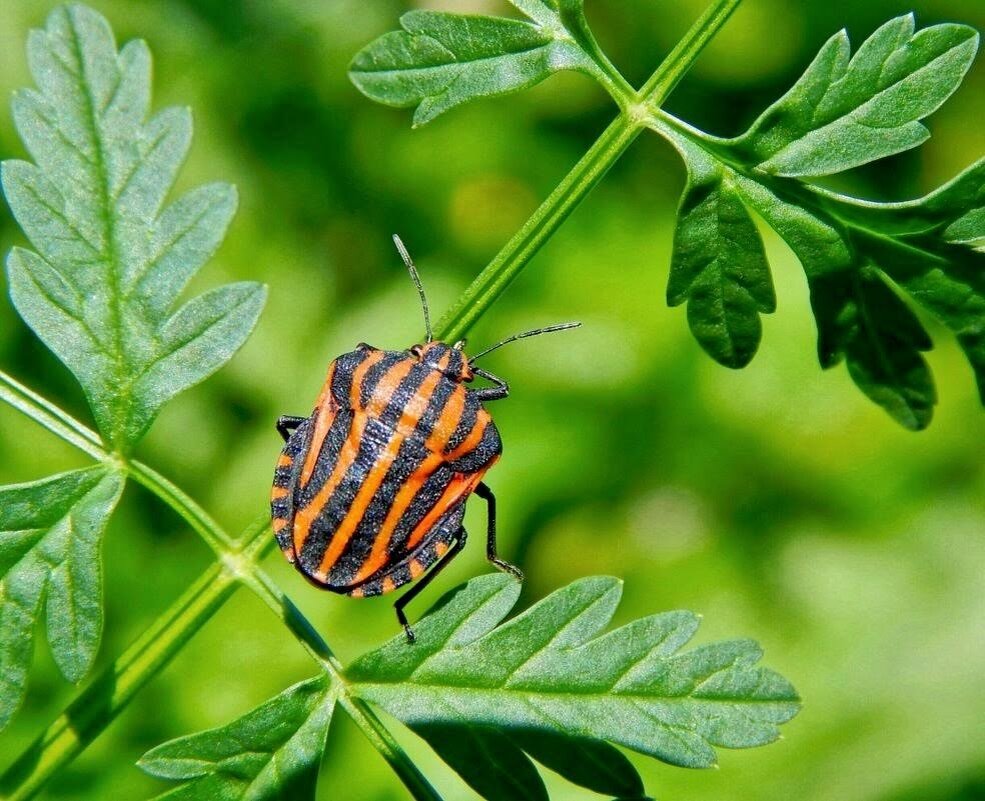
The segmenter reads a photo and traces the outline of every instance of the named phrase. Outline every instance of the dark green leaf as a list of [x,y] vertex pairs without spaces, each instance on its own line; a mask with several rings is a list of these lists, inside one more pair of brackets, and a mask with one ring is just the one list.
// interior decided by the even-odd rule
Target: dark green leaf
[[36,164],[10,160],[3,164],[3,186],[9,204],[36,252],[14,248],[7,261],[11,298],[22,317],[80,380],[102,434],[120,450],[128,449],[142,436],[166,400],[216,371],[244,343],[263,306],[265,290],[258,284],[232,286],[196,299],[174,311],[180,292],[221,243],[237,202],[233,187],[217,184],[194,190],[167,206],[163,205],[190,144],[191,122],[187,109],[168,109],[150,117],[150,53],[142,41],[131,42],[118,52],[107,20],[86,7],[74,5],[54,10],[45,28],[31,33],[28,49],[29,65],[39,89],[18,92],[13,103],[16,126]]
[[959,86],[977,51],[978,35],[971,27],[954,24],[935,25],[916,32],[912,13],[889,21],[870,36],[851,58],[848,37],[844,30],[829,40],[795,86],[756,121],[749,131],[733,143],[746,159],[766,173],[784,176],[818,176],[839,172],[919,145],[930,135],[919,120],[934,112]]
[[722,365],[735,368],[746,366],[755,353],[761,337],[760,312],[769,313],[775,309],[775,298],[770,273],[760,237],[730,174],[695,147],[689,146],[686,156],[689,178],[679,209],[667,295],[671,307],[687,301],[688,320],[692,331],[703,348]]
[[137,763],[144,771],[161,778],[182,781],[181,785],[158,797],[176,801],[232,801],[240,799],[298,801],[314,799],[319,767],[336,699],[324,677],[318,677],[295,685],[226,726],[179,738],[152,749]]
[[399,19],[403,30],[384,34],[361,50],[350,64],[350,78],[363,93],[377,102],[400,107],[416,106],[414,125],[422,125],[455,106],[476,98],[506,93],[533,86],[559,70],[578,70],[593,74],[598,70],[596,63],[575,39],[580,39],[565,29],[561,13],[551,4],[529,1],[515,3],[533,22],[486,16],[460,15],[434,11],[409,11]]
[[795,691],[782,676],[757,665],[761,650],[751,641],[723,642],[677,654],[698,627],[694,614],[673,612],[641,619],[602,635],[618,603],[622,587],[616,579],[600,577],[580,580],[550,595],[516,618],[497,626],[515,602],[520,586],[508,576],[491,575],[472,580],[416,626],[417,643],[410,647],[401,636],[356,661],[347,673],[357,694],[376,703],[412,727],[439,723],[491,727],[504,731],[520,729],[612,742],[678,765],[699,767],[715,764],[714,746],[745,747],[767,744],[778,737],[778,726],[796,714],[799,704]]
[[[976,50],[977,35],[960,25],[936,25],[915,33],[911,16],[891,20],[872,35],[850,60],[844,33],[830,40],[795,87],[759,119],[747,135],[736,140],[717,139],[663,114],[655,114],[650,125],[673,143],[687,163],[690,177],[682,205],[668,295],[671,304],[688,298],[691,323],[696,296],[713,310],[700,314],[696,333],[714,357],[727,364],[736,351],[728,348],[744,341],[749,356],[759,338],[753,297],[764,305],[767,295],[741,297],[745,304],[733,304],[734,329],[745,334],[745,339],[725,337],[729,327],[714,294],[700,294],[702,269],[718,267],[712,256],[729,251],[715,240],[712,211],[727,208],[746,236],[732,235],[729,246],[749,241],[747,218],[732,207],[739,202],[758,213],[788,244],[804,265],[817,324],[819,361],[827,368],[844,360],[855,383],[908,429],[922,429],[930,422],[936,397],[933,380],[921,352],[931,349],[931,340],[894,285],[940,319],[954,333],[975,372],[980,395],[985,400],[985,159],[924,198],[896,203],[876,203],[848,197],[802,181],[796,177],[837,171],[898,151],[897,145],[914,132],[926,133],[916,120],[937,108],[957,86]],[[723,277],[743,263],[739,250],[724,261]]]
[[65,678],[76,683],[89,671],[98,648],[102,629],[102,580],[99,547],[103,530],[122,492],[124,480],[120,474],[103,466],[60,474],[40,481],[0,488],[0,728],[4,727],[23,700],[32,653],[34,631],[44,605],[48,640],[55,660]]
[[931,341],[913,313],[871,267],[844,274],[836,273],[811,280],[811,301],[818,324],[819,355],[822,366],[829,367],[845,357],[851,377],[864,393],[888,411],[896,420],[909,429],[920,430],[930,422],[936,395],[929,369],[920,352],[932,348]]
[[490,801],[547,800],[547,790],[528,756],[575,784],[605,795],[641,798],[644,791],[642,781],[632,764],[620,751],[604,742],[582,739],[551,731],[514,729],[504,732],[488,726],[471,726],[442,723],[424,723],[412,727],[480,796]]

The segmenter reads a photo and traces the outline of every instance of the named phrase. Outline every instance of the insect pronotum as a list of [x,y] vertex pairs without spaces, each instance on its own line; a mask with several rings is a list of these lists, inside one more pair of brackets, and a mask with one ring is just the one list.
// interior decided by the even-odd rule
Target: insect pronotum
[[[450,345],[433,339],[427,300],[418,273],[400,238],[393,238],[420,296],[428,340],[402,351],[385,351],[363,343],[331,362],[325,383],[309,417],[281,416],[276,425],[285,442],[275,470],[270,505],[275,536],[286,558],[315,586],[358,598],[386,593],[423,576],[419,582],[393,604],[410,643],[415,639],[404,609],[463,548],[467,537],[463,522],[465,502],[473,492],[488,503],[487,558],[497,567],[522,580],[521,570],[498,557],[496,546],[496,500],[482,478],[503,452],[499,433],[483,403],[508,397],[508,382],[474,366],[477,359],[509,342],[534,335],[576,327],[581,323],[558,324],[514,335],[470,358],[463,353],[464,341]],[[469,387],[476,376],[487,380],[492,386]]]

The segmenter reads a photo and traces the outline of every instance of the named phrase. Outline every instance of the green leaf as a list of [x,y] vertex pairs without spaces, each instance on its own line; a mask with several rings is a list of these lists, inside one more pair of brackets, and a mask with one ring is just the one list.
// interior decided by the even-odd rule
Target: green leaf
[[237,203],[234,189],[220,183],[195,189],[168,205],[164,205],[190,144],[191,122],[187,109],[168,109],[150,117],[150,53],[142,41],[131,42],[118,51],[106,19],[84,6],[72,5],[53,11],[44,30],[32,31],[28,46],[29,66],[39,89],[19,91],[12,102],[16,126],[35,163],[4,161],[1,180],[9,205],[36,252],[14,248],[6,261],[12,301],[23,318],[81,382],[102,435],[118,449],[126,451],[141,437],[167,400],[219,369],[246,340],[263,306],[266,291],[258,284],[239,284],[199,297],[176,309],[177,301],[187,283],[220,245]]
[[969,26],[953,24],[934,25],[916,32],[912,13],[886,22],[860,46],[852,58],[847,34],[843,30],[829,40],[795,86],[756,121],[747,133],[734,142],[746,161],[754,163],[760,171],[781,176],[817,176],[835,173],[920,145],[930,134],[919,121],[934,111],[958,88],[976,53],[979,35]]
[[[927,132],[916,120],[936,109],[956,88],[976,51],[977,35],[961,25],[937,25],[915,32],[911,15],[882,25],[851,57],[843,32],[830,40],[792,90],[760,117],[747,134],[735,140],[718,139],[660,112],[654,112],[649,125],[672,143],[688,165],[689,179],[682,204],[667,296],[671,305],[687,299],[692,328],[708,352],[724,364],[741,367],[752,355],[760,338],[757,312],[772,310],[767,269],[743,206],[756,212],[789,244],[805,270],[818,329],[818,357],[825,368],[844,362],[858,387],[908,429],[918,430],[928,426],[937,399],[932,376],[923,355],[933,344],[907,301],[917,302],[951,329],[973,368],[983,404],[985,393],[985,158],[924,198],[895,203],[878,203],[845,196],[804,181],[803,177],[839,171],[898,151],[900,142],[919,143]],[[716,230],[724,208],[729,225]]]
[[755,353],[762,335],[759,314],[775,311],[775,299],[770,273],[760,237],[730,174],[696,147],[687,146],[688,183],[679,208],[667,294],[668,305],[675,306],[687,301],[688,322],[695,337],[706,351],[721,364],[734,368],[746,366]]
[[752,641],[723,642],[678,653],[697,628],[697,616],[683,611],[645,617],[603,635],[621,596],[621,582],[607,577],[585,578],[557,591],[520,615],[497,626],[516,601],[520,585],[505,575],[486,575],[471,581],[415,626],[418,641],[410,647],[401,636],[357,660],[347,672],[354,693],[377,704],[413,728],[437,724],[490,727],[508,734],[518,729],[619,744],[676,765],[700,767],[715,764],[714,746],[738,748],[763,745],[777,739],[779,725],[795,715],[800,705],[793,687],[781,676],[756,664],[762,652]]
[[811,281],[811,299],[819,330],[819,356],[822,366],[829,367],[845,358],[852,378],[865,394],[888,411],[899,423],[912,430],[920,430],[930,422],[936,394],[930,371],[920,352],[933,347],[929,337],[913,313],[872,267],[867,267],[847,274],[836,273]]
[[458,725],[438,722],[413,725],[413,730],[423,739],[481,796],[489,801],[547,801],[549,795],[530,757],[575,784],[602,794],[627,798],[642,798],[644,790],[641,778],[627,758],[615,748],[603,742],[578,738],[550,731],[513,729],[506,733],[491,727]]
[[[559,70],[579,70],[599,77],[600,67],[586,47],[589,40],[579,3],[562,2],[563,9],[548,3],[529,0],[514,3],[532,22],[485,16],[454,14],[424,10],[406,12],[399,20],[403,30],[384,34],[357,53],[350,65],[350,78],[359,90],[377,102],[399,107],[416,106],[414,126],[422,125],[455,106],[473,99],[512,92],[533,86]],[[571,32],[565,27],[567,19],[580,26]]]
[[104,528],[125,484],[122,474],[103,466],[59,474],[36,482],[0,487],[0,728],[6,725],[24,698],[36,624],[44,606],[48,640],[56,664],[69,682],[81,681],[93,663],[102,633],[102,580],[99,547]]
[[235,799],[299,801],[314,799],[318,772],[336,699],[325,677],[320,676],[295,685],[226,726],[179,738],[158,746],[145,754],[137,764],[145,771],[158,777],[182,782],[179,786],[158,797],[176,801],[231,801]]

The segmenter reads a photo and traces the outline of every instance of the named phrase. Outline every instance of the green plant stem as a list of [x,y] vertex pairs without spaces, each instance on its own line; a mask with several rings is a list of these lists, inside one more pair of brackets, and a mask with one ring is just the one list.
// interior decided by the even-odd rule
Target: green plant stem
[[[568,216],[598,183],[644,128],[654,109],[658,108],[692,65],[698,56],[740,4],[742,0],[715,0],[635,95],[632,101],[608,127],[521,228],[476,278],[436,326],[435,333],[438,339],[452,343],[463,338],[493,303],[506,289]],[[621,105],[618,91],[613,95]]]
[[64,441],[81,450],[96,460],[105,461],[109,459],[109,454],[104,448],[98,435],[77,421],[46,399],[26,387],[4,372],[0,370],[0,399],[32,419]]
[[152,679],[178,652],[185,643],[232,594],[236,587],[235,575],[217,561],[203,573],[172,606],[81,692],[58,718],[42,732],[39,736],[0,777],[0,796],[11,801],[23,801],[32,797],[62,768],[70,762],[117,717],[138,691]]
[[141,462],[131,461],[129,465],[129,474],[138,482],[144,486],[175,510],[188,524],[209,546],[218,555],[223,555],[238,550],[238,545],[206,511],[181,489],[168,479]]
[[245,581],[251,588],[282,620],[295,635],[313,658],[320,662],[333,685],[338,691],[338,702],[401,779],[413,797],[419,801],[440,801],[441,797],[398,744],[389,731],[365,702],[349,693],[342,667],[328,645],[280,588],[260,569],[256,567]]
[[[135,692],[150,680],[230,596],[239,580],[269,605],[299,637],[308,651],[324,667],[335,685],[345,688],[340,666],[326,643],[296,607],[257,567],[257,563],[273,545],[267,514],[245,531],[244,536],[235,542],[201,506],[169,480],[141,462],[124,463],[101,447],[98,436],[59,408],[0,371],[0,398],[62,439],[100,461],[116,463],[178,513],[214,550],[220,559],[151,628],[69,705],[65,712],[41,734],[0,778],[0,791],[4,799],[28,799],[87,746],[122,710]],[[415,798],[433,801],[439,797],[375,715],[363,702],[351,698],[342,690],[340,702],[372,744],[393,767]]]
[[[178,512],[220,557],[173,606],[83,691],[0,778],[0,789],[10,800],[31,798],[105,728],[148,681],[156,675],[232,593],[239,582],[244,583],[281,617],[325,670],[337,689],[346,686],[340,665],[327,644],[281,590],[255,564],[272,543],[265,520],[251,528],[241,540],[234,542],[194,500],[163,476],[140,462],[125,463],[118,454],[107,452],[97,434],[9,376],[0,371],[0,398],[67,442],[100,461],[115,463]],[[436,327],[438,337],[451,342],[464,336],[624,152],[742,0],[715,0],[629,103],[626,86],[609,75],[611,88],[622,111],[518,232],[480,274]],[[342,689],[338,700],[416,799],[441,799],[371,710]]]

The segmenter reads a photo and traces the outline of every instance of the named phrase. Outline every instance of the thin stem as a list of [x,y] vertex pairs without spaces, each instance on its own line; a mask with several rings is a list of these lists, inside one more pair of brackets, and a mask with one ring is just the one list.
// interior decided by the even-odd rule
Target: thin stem
[[341,665],[328,645],[280,588],[259,568],[254,568],[249,576],[245,577],[245,582],[283,621],[313,658],[320,662],[333,685],[339,689],[338,701],[367,738],[401,779],[414,798],[420,801],[440,801],[441,797],[399,745],[372,710],[364,702],[349,693]]
[[701,52],[724,25],[743,0],[715,0],[706,9],[702,16],[697,20],[645,83],[640,91],[640,100],[653,110],[659,107],[688,71]]
[[61,439],[78,448],[96,460],[105,461],[110,458],[97,434],[80,423],[46,399],[26,387],[4,372],[0,370],[0,399],[32,419]]
[[62,715],[43,731],[40,735],[0,777],[0,795],[8,801],[23,801],[34,796],[62,768],[70,762],[116,718],[132,699],[179,651],[186,642],[232,594],[236,586],[233,574],[217,562],[205,571],[194,584],[117,659],[100,674],[75,698]]
[[653,109],[659,106],[691,66],[701,52],[740,4],[742,0],[715,0],[634,97],[636,108],[629,107],[607,127],[600,137],[527,221],[477,277],[436,326],[437,339],[450,342],[461,340],[519,274],[560,225],[602,178],[644,128]]
[[238,550],[237,544],[207,512],[178,486],[148,466],[138,461],[129,462],[130,473],[134,479],[160,498],[179,514],[195,532],[199,534],[214,552],[220,556]]
[[[235,543],[193,499],[164,477],[140,462],[122,464],[122,457],[107,452],[97,434],[0,371],[0,398],[67,442],[100,461],[115,461],[177,512],[222,557],[193,584],[170,609],[85,689],[0,778],[0,791],[10,788],[8,799],[28,799],[102,731],[138,692],[180,649],[233,592],[238,582],[244,583],[282,618],[339,689],[339,701],[417,799],[441,799],[372,711],[363,702],[344,691],[345,681],[341,668],[330,648],[282,591],[256,566],[256,561],[272,544],[265,517]],[[704,48],[742,0],[715,0],[637,94],[630,95],[631,89],[599,49],[604,82],[619,104],[622,111],[532,216],[470,286],[437,327],[437,337],[451,342],[464,336],[625,151]]]

